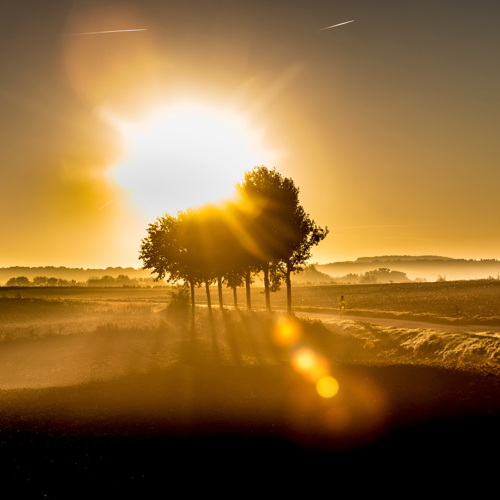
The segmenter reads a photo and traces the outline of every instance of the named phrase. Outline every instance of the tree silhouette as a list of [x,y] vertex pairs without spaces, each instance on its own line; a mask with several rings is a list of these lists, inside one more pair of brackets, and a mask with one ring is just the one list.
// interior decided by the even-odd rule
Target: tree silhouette
[[285,279],[287,290],[287,309],[291,314],[291,284],[290,275],[301,270],[311,255],[310,248],[326,237],[328,230],[316,226],[300,204],[298,196],[299,191],[291,178],[287,178],[278,173],[276,169],[270,170],[261,165],[246,173],[244,180],[238,187],[240,194],[253,205],[256,216],[250,224],[250,230],[258,244],[262,254],[260,265],[264,275],[264,283],[266,299],[266,307],[270,310],[270,292],[279,290],[281,280]]
[[305,213],[302,206],[297,205],[296,209],[291,218],[290,221],[294,229],[295,239],[289,243],[288,254],[278,263],[277,268],[278,272],[284,277],[287,291],[287,310],[288,314],[292,314],[291,281],[291,274],[299,272],[303,270],[307,261],[311,256],[311,248],[316,245],[326,237],[328,233],[328,228],[323,229],[316,225],[314,221],[310,219],[309,215]]
[[[252,217],[247,223],[247,228],[259,249],[258,265],[264,276],[264,290],[267,310],[271,310],[270,299],[270,290],[279,288],[279,282],[274,281],[271,288],[270,274],[272,270],[273,262],[284,255],[286,244],[282,239],[283,233],[286,229],[286,221],[283,216],[285,212],[284,207],[286,203],[284,199],[285,192],[282,188],[283,178],[275,169],[271,170],[261,166],[246,172],[242,183],[236,186],[243,199],[243,203],[249,204],[252,208]],[[277,276],[272,272],[271,277]]]
[[217,281],[219,306],[222,311],[223,305],[222,288],[228,260],[231,256],[231,252],[230,243],[231,235],[224,218],[224,214],[222,209],[212,205],[208,205],[199,212],[200,220],[202,241],[200,241],[201,249],[203,253],[203,261],[212,274],[212,278]]
[[[226,205],[224,212],[228,228],[232,237],[230,241],[232,257],[228,262],[230,269],[226,279],[226,284],[231,287],[236,286],[241,282],[240,277],[245,284],[246,294],[247,309],[251,310],[251,302],[250,285],[254,282],[253,275],[261,270],[261,262],[264,256],[256,237],[255,232],[255,227],[256,205],[249,200],[241,196],[239,200]],[[236,298],[236,291],[233,287],[233,293]]]
[[157,274],[156,281],[164,278],[168,282],[175,282],[182,280],[190,286],[191,296],[191,303],[193,318],[195,313],[194,287],[199,284],[199,279],[196,275],[193,263],[195,259],[191,252],[192,244],[188,237],[189,233],[186,222],[188,218],[188,213],[179,212],[177,217],[167,214],[157,218],[155,222],[149,225],[147,230],[148,236],[142,240],[139,257],[143,262],[143,269],[152,269],[152,272]]
[[211,313],[210,285],[217,281],[219,294],[219,305],[222,310],[222,283],[233,289],[234,304],[237,308],[237,287],[246,284],[247,308],[251,308],[250,286],[253,274],[263,271],[266,303],[267,310],[271,309],[270,292],[279,290],[281,281],[285,280],[287,291],[287,310],[291,314],[291,274],[301,271],[311,255],[311,249],[327,236],[329,230],[318,227],[299,203],[298,190],[291,178],[286,177],[261,165],[246,173],[244,179],[237,187],[240,199],[223,207],[207,206],[200,209],[193,208],[177,213],[177,217],[166,214],[148,226],[148,235],[142,242],[140,253],[144,269],[152,269],[159,279],[165,278],[170,282],[181,280],[190,285],[192,310],[194,315],[194,287],[205,283],[208,308]]
[[193,284],[201,285],[204,282],[207,301],[208,311],[211,313],[211,301],[210,286],[216,279],[213,263],[209,230],[203,217],[204,215],[199,209],[191,208],[184,212],[178,212],[178,216],[183,254],[184,273],[192,280]]

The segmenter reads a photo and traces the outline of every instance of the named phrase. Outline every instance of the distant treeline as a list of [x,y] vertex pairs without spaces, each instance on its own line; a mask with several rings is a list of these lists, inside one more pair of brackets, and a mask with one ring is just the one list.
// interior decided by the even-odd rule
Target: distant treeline
[[[406,273],[399,271],[392,271],[387,268],[380,268],[377,270],[372,270],[365,273],[359,274],[350,273],[345,276],[336,278],[332,280],[334,283],[349,284],[355,284],[396,283],[407,283],[412,281],[407,277]],[[419,281],[427,281],[424,279],[416,279]]]
[[125,275],[120,275],[115,278],[109,275],[100,277],[92,277],[83,282],[78,282],[75,280],[67,280],[54,277],[40,276],[35,276],[31,282],[27,276],[13,277],[6,282],[5,286],[10,287],[14,286],[23,287],[112,287],[150,287],[167,286],[163,280],[157,281],[153,278],[131,278]]
[[0,283],[4,284],[13,277],[25,277],[29,280],[33,281],[36,277],[51,277],[50,279],[56,279],[71,282],[73,281],[86,283],[88,279],[99,278],[106,276],[117,278],[124,275],[131,278],[146,278],[151,277],[151,272],[146,270],[129,267],[125,268],[119,267],[109,267],[105,269],[90,269],[46,266],[44,267],[24,267],[17,266],[13,267],[0,268]]

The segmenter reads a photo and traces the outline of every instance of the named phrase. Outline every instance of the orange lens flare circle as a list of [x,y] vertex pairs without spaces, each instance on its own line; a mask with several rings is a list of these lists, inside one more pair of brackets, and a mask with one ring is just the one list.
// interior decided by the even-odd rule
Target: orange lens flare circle
[[314,351],[308,348],[298,348],[293,354],[291,358],[291,364],[294,370],[301,374],[310,381],[316,382],[323,377],[327,376],[328,372],[328,367],[326,361],[315,353]]
[[325,376],[320,378],[316,384],[316,389],[319,395],[324,398],[328,399],[334,397],[338,393],[339,389],[339,383],[334,377],[330,376]]
[[295,345],[299,341],[301,336],[300,327],[297,323],[290,318],[280,318],[277,323],[274,329],[273,334],[273,338],[275,342],[279,345],[283,347],[289,347]]

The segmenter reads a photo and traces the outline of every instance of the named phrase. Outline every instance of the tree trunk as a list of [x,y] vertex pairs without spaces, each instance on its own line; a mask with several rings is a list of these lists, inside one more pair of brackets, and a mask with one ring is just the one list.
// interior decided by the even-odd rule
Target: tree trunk
[[246,273],[246,289],[247,309],[250,310],[251,310],[251,299],[250,286],[251,274],[249,268]]
[[222,277],[220,276],[218,276],[218,293],[219,305],[221,311],[223,308],[222,286]]
[[211,299],[210,295],[209,282],[207,281],[206,280],[205,284],[207,299],[207,306],[210,313],[212,312],[211,309]]
[[235,285],[233,288],[233,292],[234,306],[236,310],[238,308],[237,293],[237,288]]
[[266,301],[266,306],[267,310],[271,311],[270,296],[269,272],[269,268],[267,263],[266,263],[263,269],[264,275],[265,299]]
[[291,286],[291,268],[287,262],[286,277],[287,301],[287,312],[290,316],[292,313],[292,307]]
[[194,285],[194,281],[192,280],[190,282],[191,296],[191,300],[192,318],[194,322],[195,316],[195,298]]

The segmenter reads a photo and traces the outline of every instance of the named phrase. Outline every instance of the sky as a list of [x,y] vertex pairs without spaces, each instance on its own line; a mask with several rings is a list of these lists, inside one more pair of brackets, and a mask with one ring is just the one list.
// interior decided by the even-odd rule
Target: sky
[[[492,1],[429,0],[312,0],[308,1],[188,0],[181,2],[150,0],[120,2],[52,0],[50,10],[41,1],[7,0],[2,4],[0,34],[0,267],[49,265],[77,267],[140,266],[139,247],[148,226],[159,215],[230,197],[236,183],[256,164],[275,168],[299,187],[301,204],[318,225],[329,228],[329,236],[314,249],[312,262],[326,263],[377,255],[437,255],[460,258],[500,258],[498,187],[500,183],[500,64],[500,3]],[[83,35],[79,33],[135,29],[146,30]],[[325,30],[321,28],[351,20],[355,22]]]

